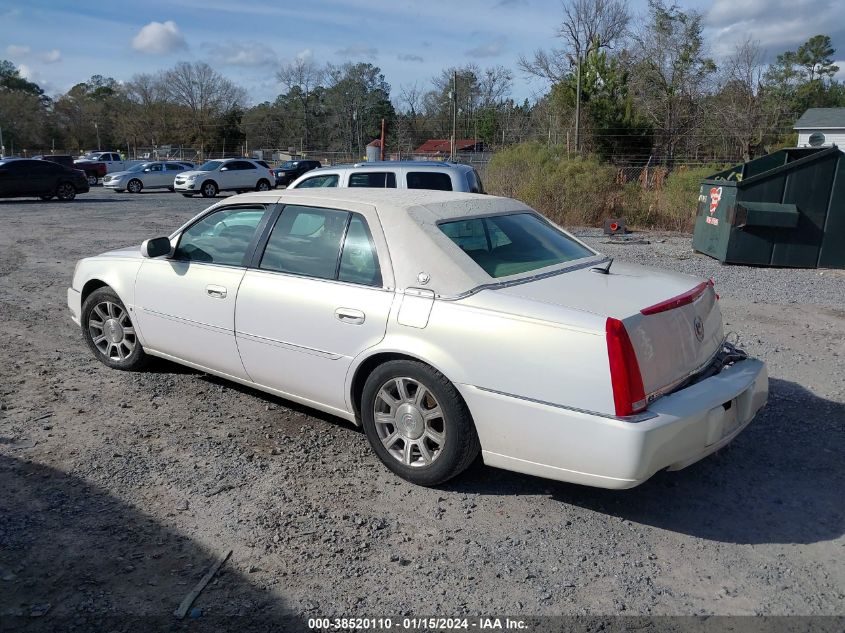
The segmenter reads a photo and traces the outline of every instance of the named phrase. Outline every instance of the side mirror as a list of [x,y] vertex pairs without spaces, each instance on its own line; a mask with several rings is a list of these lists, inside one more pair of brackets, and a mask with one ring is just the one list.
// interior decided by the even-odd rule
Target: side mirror
[[145,167],[144,172],[151,172],[151,168],[146,168]]
[[228,171],[229,169],[229,168],[224,166],[220,168],[220,171]]
[[141,245],[141,253],[144,258],[153,258],[160,257],[164,255],[169,255],[171,251],[171,245],[169,237],[158,237],[146,240]]

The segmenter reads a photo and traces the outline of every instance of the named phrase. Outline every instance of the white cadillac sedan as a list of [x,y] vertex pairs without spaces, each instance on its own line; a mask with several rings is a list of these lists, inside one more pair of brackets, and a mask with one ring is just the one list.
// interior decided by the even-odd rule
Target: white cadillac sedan
[[485,464],[549,478],[607,488],[631,488],[663,469],[680,469],[723,447],[747,426],[768,398],[766,366],[725,342],[718,299],[710,282],[609,260],[516,200],[475,194],[371,189],[303,190],[235,195],[211,207],[168,236],[79,261],[67,296],[70,310],[93,354],[115,369],[140,369],[151,356],[163,357],[336,415],[362,425],[375,453],[395,474],[420,485],[436,485],[460,473],[481,453]]

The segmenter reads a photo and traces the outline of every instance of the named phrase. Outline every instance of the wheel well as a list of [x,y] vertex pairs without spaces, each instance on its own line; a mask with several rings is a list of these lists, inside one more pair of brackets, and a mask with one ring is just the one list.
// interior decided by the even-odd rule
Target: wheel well
[[85,283],[82,289],[81,294],[81,302],[83,303],[90,294],[94,291],[102,287],[106,287],[108,284],[98,279],[92,279]]
[[418,358],[406,354],[385,352],[376,354],[368,358],[357,368],[351,384],[351,397],[354,411],[356,418],[360,420],[361,408],[361,402],[364,386],[369,375],[380,365],[393,360],[407,360],[419,362],[425,362]]
[[201,188],[210,182],[213,183],[219,190],[219,186],[216,182],[216,181],[210,178],[209,179],[205,179],[202,183]]

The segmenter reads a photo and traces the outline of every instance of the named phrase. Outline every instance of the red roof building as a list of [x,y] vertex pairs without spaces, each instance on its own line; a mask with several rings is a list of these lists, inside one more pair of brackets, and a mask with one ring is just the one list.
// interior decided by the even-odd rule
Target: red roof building
[[[449,139],[429,139],[420,146],[413,152],[416,154],[449,154],[451,150],[451,143]],[[483,141],[475,139],[456,139],[455,144],[455,152],[481,152],[485,150]]]

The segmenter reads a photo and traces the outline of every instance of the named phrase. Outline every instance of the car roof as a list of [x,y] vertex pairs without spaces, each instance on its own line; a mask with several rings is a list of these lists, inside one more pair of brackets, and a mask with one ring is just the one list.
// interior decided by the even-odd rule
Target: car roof
[[470,165],[451,163],[443,161],[368,161],[359,163],[328,166],[323,166],[320,170],[337,170],[376,169],[407,168],[413,168],[423,170],[448,170],[452,169],[460,171],[466,171],[472,169]]

